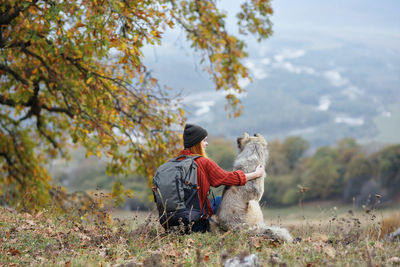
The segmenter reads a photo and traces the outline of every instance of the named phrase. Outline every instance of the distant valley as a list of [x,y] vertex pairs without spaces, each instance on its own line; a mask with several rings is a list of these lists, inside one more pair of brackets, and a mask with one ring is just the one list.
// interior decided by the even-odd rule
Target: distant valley
[[240,96],[244,109],[243,116],[230,120],[225,109],[226,102],[224,98],[226,92],[215,91],[207,74],[201,71],[202,67],[194,63],[200,59],[189,54],[189,50],[183,49],[166,54],[158,53],[155,60],[151,55],[148,64],[160,82],[174,88],[175,92],[181,92],[185,110],[187,110],[189,121],[201,124],[209,130],[211,134],[233,139],[244,131],[252,133],[259,132],[270,138],[282,139],[291,135],[298,135],[307,139],[313,146],[330,145],[342,138],[349,137],[367,141],[400,142],[400,137],[386,140],[383,138],[375,139],[379,136],[388,136],[381,131],[391,130],[376,122],[381,119],[400,126],[399,116],[400,84],[400,54],[393,50],[367,44],[339,39],[332,40],[329,45],[322,42],[318,48],[318,42],[306,40],[287,41],[271,39],[262,44],[256,43],[249,43],[250,56],[245,62],[253,78],[253,82],[240,81],[248,91]]

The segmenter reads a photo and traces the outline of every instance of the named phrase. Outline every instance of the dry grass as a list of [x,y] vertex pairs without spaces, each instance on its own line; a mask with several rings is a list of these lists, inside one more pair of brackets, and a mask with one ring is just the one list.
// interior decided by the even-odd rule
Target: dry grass
[[253,235],[244,231],[231,231],[224,234],[207,233],[203,234],[196,233],[189,235],[165,234],[157,222],[156,217],[148,216],[149,213],[136,212],[132,213],[120,212],[113,215],[119,218],[107,224],[54,216],[47,212],[36,214],[27,214],[0,207],[0,266],[9,266],[153,266],[221,266],[227,259],[237,256],[242,257],[249,254],[256,254],[262,266],[398,266],[400,262],[400,241],[384,241],[381,237],[388,224],[398,221],[398,213],[391,211],[356,211],[338,212],[339,209],[330,208],[325,214],[330,216],[315,216],[303,211],[299,220],[284,221],[289,216],[299,216],[290,212],[281,220],[281,224],[288,227],[297,241],[290,244],[282,244],[261,235]]

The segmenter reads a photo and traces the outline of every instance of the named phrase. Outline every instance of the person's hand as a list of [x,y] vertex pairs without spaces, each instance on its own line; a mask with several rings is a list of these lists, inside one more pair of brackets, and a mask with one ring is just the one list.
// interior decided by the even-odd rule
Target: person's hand
[[256,168],[255,174],[256,172],[257,177],[262,177],[264,175],[265,171],[265,170],[264,166],[260,164],[260,166],[259,164]]
[[259,165],[255,168],[257,169],[253,172],[245,174],[247,181],[249,181],[263,176],[265,172],[264,166],[263,165]]

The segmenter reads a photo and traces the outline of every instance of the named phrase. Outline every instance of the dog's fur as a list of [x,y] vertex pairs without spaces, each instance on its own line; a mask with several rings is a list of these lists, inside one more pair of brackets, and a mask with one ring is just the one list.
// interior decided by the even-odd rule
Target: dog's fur
[[[229,229],[237,227],[246,226],[250,227],[250,230],[267,235],[273,238],[288,242],[292,242],[292,237],[286,229],[275,227],[269,227],[264,224],[263,216],[259,202],[264,192],[264,180],[266,175],[263,175],[262,177],[249,181],[243,186],[226,186],[223,192],[222,200],[217,213],[213,218],[222,229]],[[259,134],[252,136],[246,133],[237,139],[239,151],[234,163],[234,170],[241,170],[245,173],[254,172],[257,166],[261,164],[265,166],[268,158],[268,154],[267,143],[263,137]]]

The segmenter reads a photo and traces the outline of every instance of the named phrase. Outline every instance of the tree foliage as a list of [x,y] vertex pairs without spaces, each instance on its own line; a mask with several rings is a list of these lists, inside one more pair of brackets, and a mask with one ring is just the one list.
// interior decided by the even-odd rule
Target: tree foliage
[[400,160],[400,145],[390,145],[371,155],[363,151],[368,151],[368,145],[362,146],[357,144],[356,140],[349,138],[342,139],[333,147],[320,147],[310,156],[301,155],[296,161],[295,167],[291,169],[291,163],[288,151],[297,151],[298,144],[307,144],[299,138],[289,137],[282,141],[274,140],[269,142],[269,162],[267,166],[267,177],[263,199],[273,205],[288,205],[297,203],[301,199],[307,201],[325,199],[342,200],[346,202],[352,202],[358,205],[365,205],[378,193],[382,202],[389,200],[399,194],[400,190]]
[[341,191],[341,183],[337,165],[335,163],[333,158],[328,156],[323,157],[318,157],[311,160],[306,172],[302,175],[302,184],[309,189],[307,193],[307,199],[328,199]]
[[290,170],[294,170],[294,169],[302,156],[303,157],[309,146],[308,142],[302,138],[301,137],[293,136],[294,137],[289,137],[285,139],[283,145],[284,153],[286,157],[287,164]]
[[272,174],[285,174],[290,172],[294,170],[299,163],[300,160],[308,149],[309,145],[307,141],[300,137],[292,136],[285,139],[282,143],[278,140],[271,140],[268,144],[270,155],[267,168]]
[[378,175],[377,180],[381,182],[382,186],[390,189],[390,192],[396,193],[400,192],[400,145],[392,145],[385,148],[381,151],[374,155],[374,161],[377,165],[378,169]]
[[359,153],[352,158],[348,163],[346,167],[346,170],[344,174],[344,182],[345,186],[343,192],[343,200],[347,202],[351,202],[356,196],[360,195],[362,187],[366,182],[371,179],[372,170],[371,169],[371,164],[363,153]]
[[[227,32],[225,25],[226,15],[217,8],[215,1],[154,0],[144,1],[120,0],[73,0],[69,1],[53,0],[12,0],[0,2],[0,164],[1,171],[0,192],[7,201],[28,208],[42,206],[47,202],[51,178],[44,166],[48,161],[58,157],[68,157],[68,144],[73,143],[85,146],[88,155],[106,155],[111,159],[107,168],[108,174],[126,174],[134,170],[149,176],[162,161],[179,146],[179,135],[184,119],[184,112],[150,74],[143,62],[142,48],[146,45],[156,45],[161,43],[163,33],[169,28],[180,25],[194,49],[202,53],[205,67],[213,78],[216,89],[243,91],[238,82],[240,78],[249,78],[248,72],[241,60],[246,57],[245,43]],[[261,39],[268,37],[272,32],[269,17],[272,13],[269,0],[245,2],[238,16],[240,30],[244,33],[254,33]],[[227,95],[228,106],[234,115],[239,115],[241,110],[239,100],[232,93]]]

